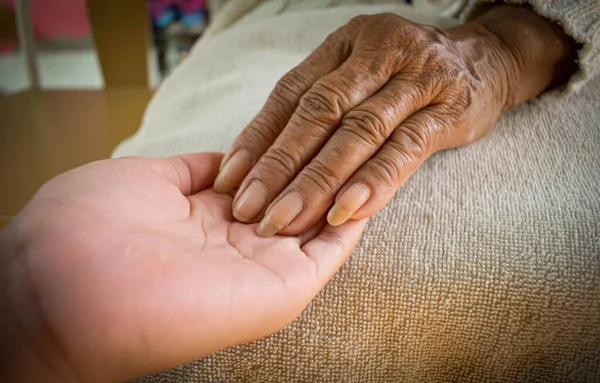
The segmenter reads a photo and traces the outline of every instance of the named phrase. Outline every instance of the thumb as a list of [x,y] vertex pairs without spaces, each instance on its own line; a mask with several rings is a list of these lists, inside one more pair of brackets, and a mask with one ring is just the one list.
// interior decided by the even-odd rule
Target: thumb
[[302,246],[302,251],[316,263],[318,290],[314,292],[315,294],[323,288],[335,274],[338,270],[349,258],[362,234],[368,219],[363,219],[359,220],[351,220],[337,227],[326,225],[318,236]]
[[188,196],[199,192],[212,186],[219,170],[220,163],[223,157],[223,153],[191,153],[172,157],[152,159],[152,163],[169,182],[173,184],[180,190],[183,195]]

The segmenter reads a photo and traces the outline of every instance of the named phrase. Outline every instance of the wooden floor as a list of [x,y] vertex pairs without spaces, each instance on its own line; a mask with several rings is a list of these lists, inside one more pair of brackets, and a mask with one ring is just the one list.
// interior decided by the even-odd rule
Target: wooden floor
[[125,88],[96,91],[60,91],[26,92],[7,97],[0,97],[0,228],[6,224],[24,205],[44,182],[56,175],[67,170],[95,160],[109,157],[115,146],[125,138],[133,134],[139,128],[144,110],[151,96],[151,90],[139,88]]

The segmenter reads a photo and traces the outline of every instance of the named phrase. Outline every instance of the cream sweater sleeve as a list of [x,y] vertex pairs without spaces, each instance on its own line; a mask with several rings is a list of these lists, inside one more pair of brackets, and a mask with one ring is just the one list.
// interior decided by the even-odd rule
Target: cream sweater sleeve
[[[582,46],[578,54],[578,61],[579,71],[571,77],[566,89],[570,93],[579,89],[583,84],[600,71],[600,0],[582,0],[578,1],[570,0],[504,0],[505,3],[520,4],[528,4],[540,15],[548,18],[561,25],[567,34]],[[460,17],[463,21],[468,19],[475,9],[483,3],[488,3],[494,0],[469,0]]]

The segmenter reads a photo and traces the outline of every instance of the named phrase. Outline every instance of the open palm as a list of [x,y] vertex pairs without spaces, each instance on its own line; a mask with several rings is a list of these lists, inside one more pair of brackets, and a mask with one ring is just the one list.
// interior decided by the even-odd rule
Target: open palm
[[204,153],[162,159],[128,158],[96,162],[61,175],[44,186],[8,230],[28,244],[26,254],[12,260],[11,269],[26,270],[27,279],[12,279],[15,303],[26,300],[17,294],[36,295],[36,310],[44,341],[43,349],[57,369],[85,380],[119,380],[165,368],[206,355],[221,348],[253,340],[275,332],[294,320],[349,256],[364,227],[364,221],[354,221],[337,228],[321,226],[299,236],[262,238],[255,234],[256,226],[240,224],[232,218],[230,196],[216,194],[210,188],[218,171],[221,155]]

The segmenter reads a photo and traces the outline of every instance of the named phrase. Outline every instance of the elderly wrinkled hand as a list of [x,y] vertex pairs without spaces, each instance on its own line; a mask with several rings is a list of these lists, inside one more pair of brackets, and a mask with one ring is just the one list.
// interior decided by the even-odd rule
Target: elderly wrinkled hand
[[404,182],[435,152],[469,143],[483,136],[492,128],[502,112],[532,97],[550,85],[556,75],[554,67],[541,60],[555,62],[564,56],[560,39],[551,40],[559,49],[547,43],[545,57],[537,57],[537,51],[528,49],[531,40],[543,43],[539,36],[555,36],[553,26],[536,25],[537,17],[527,10],[501,6],[500,10],[530,26],[524,37],[512,36],[511,23],[497,23],[498,12],[489,12],[468,24],[446,31],[414,23],[393,14],[359,16],[329,36],[324,43],[278,82],[261,111],[237,138],[222,164],[214,189],[223,193],[236,193],[233,205],[234,216],[241,222],[260,222],[257,232],[265,237],[276,233],[293,234],[306,230],[326,214],[328,222],[336,227],[350,219],[366,218],[380,211]]

